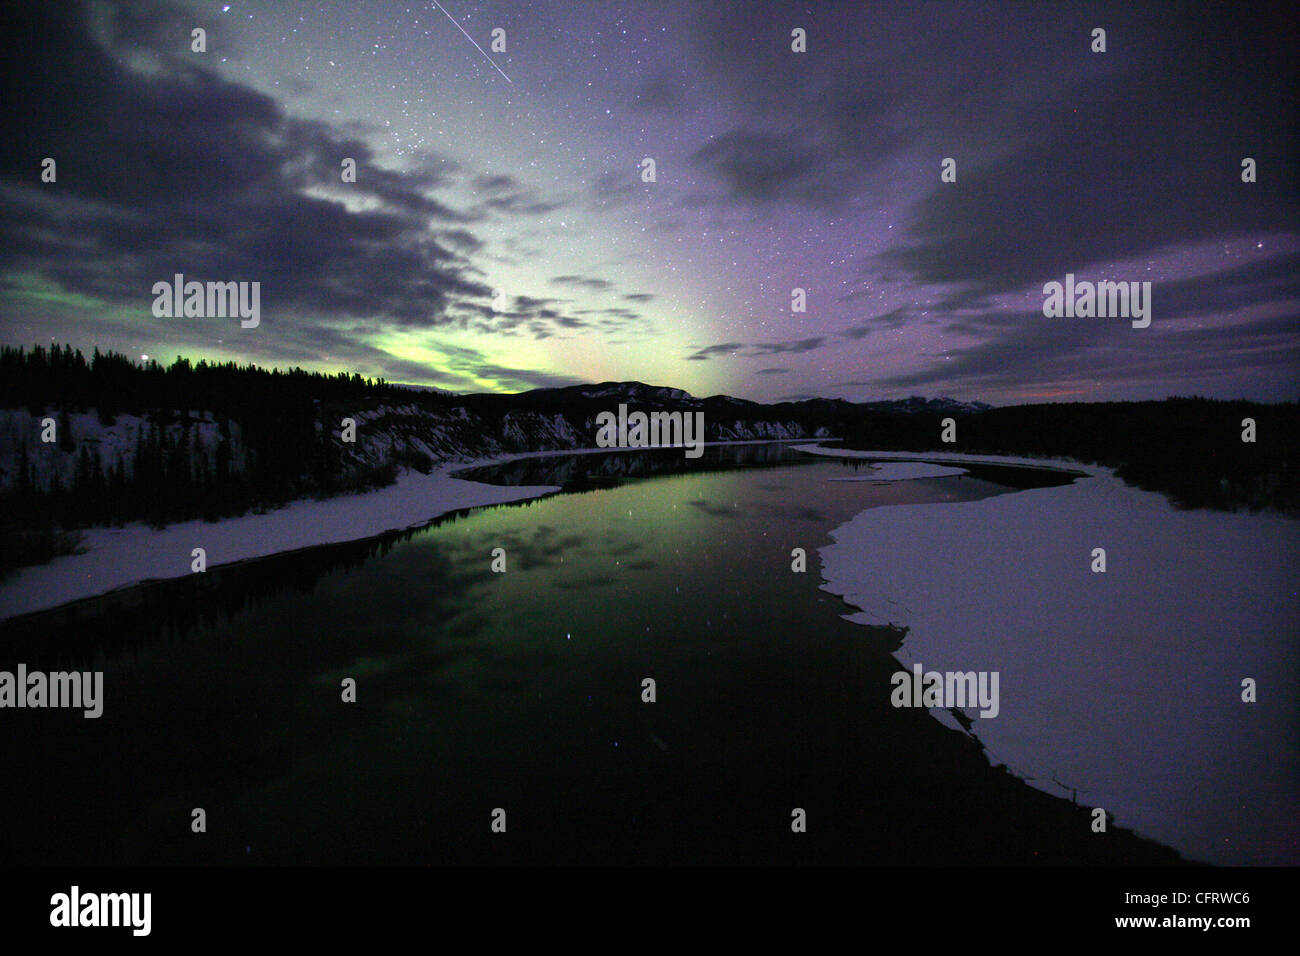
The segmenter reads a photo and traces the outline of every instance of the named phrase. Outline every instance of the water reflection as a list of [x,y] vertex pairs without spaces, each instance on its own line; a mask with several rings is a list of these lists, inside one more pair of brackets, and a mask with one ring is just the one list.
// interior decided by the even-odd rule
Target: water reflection
[[[0,623],[0,643],[7,659],[25,662],[34,669],[85,669],[96,660],[112,659],[157,641],[182,640],[197,630],[210,627],[286,593],[310,595],[322,579],[334,573],[355,569],[426,530],[409,529],[359,541],[319,546],[218,567],[201,574],[138,585]],[[710,446],[699,460],[686,459],[679,449],[534,458],[462,471],[456,477],[498,485],[558,485],[564,494],[579,494],[627,480],[699,471],[812,462],[783,445]],[[579,542],[542,525],[535,540],[522,541],[508,535],[504,542],[521,570],[543,565]],[[535,500],[457,510],[433,519],[425,528],[435,528],[456,523],[480,512],[532,506]]]
[[[884,484],[831,482],[854,464],[802,456],[781,445],[723,448],[699,469],[684,470],[681,453],[628,453],[529,460],[495,467],[491,478],[564,485],[567,492],[532,503],[471,510],[420,529],[362,542],[306,550],[134,590],[6,624],[4,660],[47,669],[96,666],[105,669],[105,715],[95,722],[64,713],[10,710],[0,758],[12,770],[1,808],[12,829],[0,860],[89,863],[767,862],[897,860],[949,858],[951,832],[930,836],[935,822],[985,812],[1013,817],[1001,779],[969,744],[947,739],[928,714],[890,709],[887,691],[898,634],[876,634],[843,621],[844,602],[818,590],[815,553],[831,528],[869,506],[987,497],[1006,488],[974,476]],[[996,833],[970,853],[985,863],[1035,837]],[[795,805],[808,806],[818,826],[794,845],[781,822]],[[485,815],[493,806],[509,807],[511,840],[492,842]],[[933,796],[936,780],[951,773],[986,783]],[[213,825],[200,840],[188,831],[189,811],[204,806]],[[658,681],[660,699],[651,707],[639,698],[646,675]],[[810,574],[791,574],[791,549],[807,550]],[[340,702],[343,679],[357,680],[357,703]],[[491,571],[493,549],[506,552],[507,572]],[[589,493],[590,474],[611,483]]]

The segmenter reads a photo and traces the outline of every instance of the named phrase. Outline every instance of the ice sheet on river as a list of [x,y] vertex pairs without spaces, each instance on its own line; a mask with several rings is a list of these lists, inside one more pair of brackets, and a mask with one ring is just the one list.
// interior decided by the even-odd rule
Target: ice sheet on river
[[[1298,652],[1300,521],[1277,516],[1175,510],[1163,496],[1128,487],[1104,469],[1079,466],[1090,475],[1070,485],[1014,492],[972,502],[880,507],[866,511],[831,533],[834,543],[820,550],[826,589],[864,610],[850,620],[910,628],[898,656],[907,669],[919,661],[927,671],[1000,671],[1002,712],[995,719],[974,719],[973,731],[992,756],[1040,788],[1113,813],[1118,824],[1173,846],[1188,858],[1221,863],[1300,864],[1300,741]],[[1244,678],[1258,682],[1258,703],[1242,702]],[[1105,548],[1107,572],[1092,572],[1094,548]]]

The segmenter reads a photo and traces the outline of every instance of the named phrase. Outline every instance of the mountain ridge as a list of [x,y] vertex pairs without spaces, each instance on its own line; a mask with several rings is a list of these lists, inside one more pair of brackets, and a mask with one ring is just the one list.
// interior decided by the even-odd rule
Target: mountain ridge
[[855,402],[841,398],[814,397],[790,401],[762,402],[721,393],[701,398],[679,388],[652,385],[636,380],[610,380],[598,383],[538,388],[515,394],[521,396],[593,399],[615,398],[630,401],[679,401],[685,403],[727,402],[732,404],[768,408],[789,405],[797,406],[820,403],[867,408],[879,411],[930,411],[941,410],[964,411],[981,411],[993,408],[991,404],[979,401],[966,402],[945,396],[928,398],[917,395],[902,399],[881,399],[865,402]]

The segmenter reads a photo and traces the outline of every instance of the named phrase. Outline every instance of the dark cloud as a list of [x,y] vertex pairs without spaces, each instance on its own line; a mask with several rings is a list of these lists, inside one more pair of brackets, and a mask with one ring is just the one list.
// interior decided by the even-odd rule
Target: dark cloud
[[[1296,303],[1300,303],[1300,252],[1272,256],[1231,268],[1175,281],[1154,282],[1152,293],[1154,313],[1159,320],[1169,320],[1212,313],[1226,315],[1243,308],[1264,303],[1274,303],[1281,307],[1287,307],[1294,313]],[[1300,319],[1295,327],[1300,332]]]
[[724,343],[700,348],[686,358],[697,361],[706,360],[715,355],[734,354],[738,353],[743,349],[750,349],[742,357],[752,358],[785,353],[802,353],[822,348],[827,341],[823,335],[785,342],[752,344],[748,346],[740,343]]
[[[1025,288],[1108,261],[1147,257],[1173,242],[1188,244],[1241,234],[1259,236],[1294,230],[1297,219],[1295,144],[1299,132],[1295,111],[1281,105],[1292,102],[1294,71],[1277,69],[1288,34],[1294,43],[1295,23],[1279,31],[1268,16],[1243,18],[1226,6],[1210,6],[1197,10],[1195,29],[1175,29],[1137,13],[1120,13],[1110,28],[1116,65],[1070,85],[1044,92],[1025,116],[1035,134],[1001,156],[958,157],[958,182],[931,191],[918,205],[901,243],[882,252],[875,264],[886,270],[898,270],[919,284],[956,284],[962,291],[954,304],[980,308],[988,295]],[[1250,185],[1241,182],[1241,159],[1249,155],[1274,173]]]
[[854,339],[863,338],[876,331],[885,330],[893,330],[901,327],[915,314],[910,307],[903,306],[870,318],[860,325],[848,328],[839,333],[844,337]]
[[549,281],[553,284],[563,286],[576,287],[596,291],[603,291],[612,287],[612,283],[606,280],[569,274],[552,277]]
[[[320,123],[291,118],[270,98],[196,65],[167,25],[193,18],[166,4],[115,3],[94,7],[70,3],[11,9],[4,31],[11,44],[10,87],[0,133],[0,177],[8,199],[0,215],[0,266],[8,272],[41,272],[67,289],[121,303],[150,304],[152,284],[180,272],[201,280],[261,282],[263,318],[269,326],[287,309],[329,316],[379,316],[399,325],[443,325],[456,301],[490,294],[461,254],[430,236],[430,224],[467,220],[427,193],[441,182],[434,171],[400,175],[376,164],[367,144]],[[41,184],[34,156],[51,155],[58,163],[58,182]],[[354,157],[359,170],[355,185],[340,182],[340,161]],[[374,207],[352,212],[343,197],[368,198]],[[317,187],[331,198],[306,193]]]
[[[489,209],[510,214],[539,216],[545,215],[565,207],[568,202],[558,199],[544,198],[533,188],[515,185],[503,190],[493,190],[497,193],[491,196],[483,205]],[[492,177],[496,179],[509,179],[509,177]]]
[[506,193],[517,191],[520,185],[518,181],[512,176],[500,174],[482,174],[472,179],[472,186],[476,189],[492,193]]
[[484,243],[470,232],[464,229],[452,229],[440,232],[439,237],[448,243],[469,252],[475,252],[482,248]]
[[996,390],[1023,391],[1038,389],[1046,392],[1073,382],[1085,391],[1094,388],[1102,376],[1124,376],[1134,381],[1162,383],[1171,390],[1189,391],[1230,374],[1243,383],[1271,377],[1294,380],[1300,369],[1300,342],[1295,337],[1296,319],[1290,315],[1199,327],[1183,323],[1161,327],[1159,298],[1154,299],[1155,318],[1148,329],[1132,329],[1126,319],[1047,319],[1039,311],[1021,314],[997,336],[975,345],[954,350],[927,369],[879,378],[874,385],[913,388],[940,385],[975,394]]
[[873,332],[891,332],[917,320],[917,311],[909,306],[901,306],[878,315],[872,316],[860,325],[854,325],[840,333],[844,338],[865,338]]
[[769,201],[783,199],[814,201],[820,195],[818,170],[820,166],[818,155],[804,145],[797,134],[775,134],[734,130],[720,136],[698,149],[690,159],[693,163],[709,170],[724,181],[732,198],[744,201]]
[[710,359],[714,355],[732,354],[745,347],[740,343],[725,343],[701,348],[687,357],[687,360],[696,361],[702,361]]
[[561,301],[553,298],[539,297],[533,297],[525,295],[519,295],[514,297],[514,309],[521,312],[534,312],[548,307]]
[[[248,0],[233,17],[168,0],[75,0],[6,6],[0,24],[10,50],[0,128],[0,275],[13,331],[111,330],[114,346],[205,345],[222,333],[192,323],[164,325],[147,315],[152,283],[179,271],[191,278],[262,281],[263,328],[240,337],[238,353],[276,361],[327,362],[414,381],[420,366],[367,344],[432,329],[521,338],[643,343],[654,331],[638,309],[656,298],[630,258],[631,238],[679,303],[695,295],[736,306],[734,315],[702,311],[687,340],[704,341],[686,363],[732,355],[753,362],[681,367],[716,386],[775,357],[827,349],[813,365],[831,379],[882,376],[878,383],[992,398],[1034,390],[1180,389],[1178,368],[1219,392],[1272,377],[1268,394],[1294,395],[1296,283],[1297,141],[1294,11],[1185,3],[1013,4],[750,0],[743,4],[624,5],[616,15],[546,2],[519,13],[536,69],[526,104],[493,102],[451,71],[432,72],[425,110],[404,108],[411,57],[477,54],[444,22],[447,46],[390,27],[382,56],[364,39],[375,18],[344,36],[325,7],[299,29],[279,3]],[[1124,322],[1045,320],[1024,297],[1068,272],[1094,279],[1106,263],[1127,264],[1106,278],[1155,281],[1153,328],[1133,331]],[[790,342],[762,343],[761,309],[742,301],[794,284],[825,290]],[[472,388],[485,357],[453,356],[426,374],[447,388]],[[761,368],[755,388],[834,389],[803,369]],[[468,131],[494,115],[518,134],[508,152]],[[494,366],[511,388],[531,386],[545,373]],[[76,309],[30,275],[108,306]],[[200,25],[219,55],[193,56],[187,38]],[[494,312],[492,289],[514,283],[527,292]],[[637,164],[645,154],[658,158],[660,183],[642,184]],[[42,156],[59,160],[58,183],[39,183]],[[791,26],[808,29],[808,53],[790,52]],[[1090,30],[1107,27],[1108,53],[1088,51]],[[1259,182],[1240,182],[1241,157],[1258,160]],[[938,181],[943,157],[957,159],[957,182]],[[339,181],[343,157],[357,160],[357,183]],[[412,144],[448,142],[461,161]],[[337,104],[329,101],[330,83],[353,84]],[[610,67],[595,86],[585,77],[594,63]]]
[[[1054,378],[1065,380],[1087,372],[1091,380],[1118,373],[1175,382],[1179,374],[1198,375],[1227,371],[1233,362],[1245,363],[1255,376],[1270,374],[1282,380],[1295,375],[1300,354],[1294,303],[1300,300],[1300,254],[1292,253],[1245,263],[1236,267],[1178,281],[1154,282],[1151,291],[1151,327],[1136,330],[1124,319],[1048,319],[1038,312],[974,315],[945,325],[945,331],[980,337],[980,343],[951,351],[927,369],[881,380],[881,384],[912,388],[961,379],[973,389],[1003,388],[1019,383],[1049,384]],[[1219,318],[1195,321],[1208,312],[1216,316],[1269,306],[1275,316],[1238,322]]]
[[[781,4],[757,0],[741,9],[721,4],[705,11],[695,34],[702,61],[745,119],[695,155],[725,186],[725,199],[746,215],[777,198],[817,209],[863,208],[866,223],[877,209],[891,216],[862,272],[872,285],[840,296],[841,303],[863,300],[884,283],[910,288],[925,307],[908,306],[851,324],[840,335],[863,340],[876,329],[913,331],[935,323],[963,336],[960,349],[927,348],[923,369],[882,378],[881,384],[996,390],[1060,380],[1080,389],[1176,387],[1180,368],[1201,383],[1243,361],[1251,369],[1238,379],[1295,380],[1295,351],[1280,320],[1229,321],[1233,312],[1272,303],[1271,313],[1295,316],[1295,258],[1285,253],[1224,272],[1205,248],[1296,235],[1299,125],[1295,105],[1297,17],[1267,4],[1248,17],[1229,5],[1078,5],[872,4],[868,15],[853,0],[832,0],[799,10],[797,21],[808,30],[809,53],[792,56],[787,37],[794,18]],[[1045,325],[1042,315],[1006,314],[997,297],[1039,289],[1044,282],[1122,262],[1133,263],[1127,280],[1155,279],[1153,329],[1137,331],[1096,320]],[[1175,246],[1190,251],[1164,275],[1147,273],[1145,263],[1167,257]],[[1090,32],[1098,24],[1108,29],[1107,53],[1089,51]],[[939,183],[939,165],[944,156],[957,160],[957,182]],[[1248,155],[1258,162],[1258,182],[1241,182],[1241,160]],[[1199,327],[1159,325],[1200,318]]]
[[[559,299],[519,295],[513,297],[511,309],[498,312],[486,305],[458,304],[456,310],[463,319],[463,326],[477,332],[498,334],[508,336],[526,333],[537,340],[552,338],[561,330],[591,329],[603,333],[634,331],[645,331],[645,322],[639,314],[625,309],[580,309],[572,313],[567,310],[567,301]],[[594,322],[578,316],[599,316]]]
[[818,336],[780,343],[757,344],[751,347],[755,350],[749,356],[762,356],[785,353],[801,353],[815,350],[823,347],[826,341],[825,337]]
[[535,370],[521,369],[491,364],[485,364],[475,368],[476,374],[484,378],[495,380],[498,385],[508,390],[521,391],[533,388],[550,387],[561,387],[584,383],[583,379],[568,375]]

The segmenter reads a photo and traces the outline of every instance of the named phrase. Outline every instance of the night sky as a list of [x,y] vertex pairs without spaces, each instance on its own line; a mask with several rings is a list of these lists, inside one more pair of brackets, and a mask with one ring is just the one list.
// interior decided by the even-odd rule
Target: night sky
[[[764,401],[813,396],[869,400],[918,394],[994,402],[1160,398],[1174,393],[1291,401],[1300,394],[1295,7],[1183,4],[604,2],[149,2],[32,2],[0,15],[6,48],[0,164],[0,342],[16,345],[56,341],[170,360],[177,356],[351,372],[460,391],[516,391],[539,386],[631,379]],[[1042,286],[1066,277],[1152,282],[1152,326],[1137,330],[1122,318],[1044,318]],[[261,325],[247,330],[230,318],[154,318],[152,286],[180,271],[188,280],[261,282]],[[357,182],[340,182],[343,158],[357,159]],[[57,182],[41,183],[42,158],[57,160]],[[956,159],[957,182],[940,182],[943,158]],[[807,290],[807,312],[791,311],[792,288]],[[1242,158],[1256,160],[1258,181],[1242,183]],[[206,29],[207,53],[191,51],[193,28]],[[1106,29],[1106,53],[1091,52],[1093,28]],[[791,51],[793,29],[806,30],[807,53]],[[642,182],[642,158],[655,159],[656,182]],[[496,27],[506,30],[506,52],[490,51]]]

